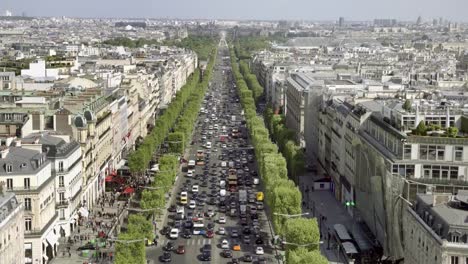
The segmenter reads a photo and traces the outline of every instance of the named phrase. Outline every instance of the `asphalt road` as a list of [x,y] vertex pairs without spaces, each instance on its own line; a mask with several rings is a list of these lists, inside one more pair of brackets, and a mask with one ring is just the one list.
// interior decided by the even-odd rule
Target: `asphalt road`
[[[207,94],[211,96],[204,105],[208,112],[199,114],[193,136],[194,144],[189,146],[187,160],[196,160],[197,150],[209,151],[203,147],[207,141],[212,142],[213,146],[210,151],[210,159],[206,163],[209,172],[204,175],[204,166],[196,166],[194,175],[198,175],[197,179],[188,177],[185,171],[180,172],[171,195],[170,205],[179,205],[179,194],[184,186],[188,188],[189,202],[191,198],[191,189],[193,185],[199,185],[199,193],[207,192],[207,202],[211,197],[211,192],[215,189],[213,200],[220,201],[219,184],[222,173],[221,162],[232,160],[228,153],[230,149],[235,153],[245,152],[245,156],[254,156],[249,139],[229,139],[224,149],[218,135],[224,134],[221,128],[224,124],[229,132],[233,127],[238,129],[246,136],[248,131],[241,123],[242,119],[240,102],[236,101],[237,94],[232,82],[222,69],[230,69],[229,59],[225,58],[230,55],[227,47],[220,46],[214,70],[210,88]],[[214,231],[218,230],[221,225],[226,229],[226,235],[220,235],[216,232],[213,238],[200,235],[194,235],[188,239],[182,238],[180,235],[178,239],[173,240],[159,234],[158,245],[147,248],[147,259],[152,263],[160,262],[159,258],[164,252],[163,247],[169,241],[173,241],[176,247],[183,244],[186,250],[185,254],[176,254],[173,250],[171,263],[230,263],[232,259],[222,258],[220,244],[223,239],[228,239],[231,246],[236,242],[240,243],[242,251],[232,251],[234,258],[241,258],[248,253],[256,260],[255,251],[256,245],[254,236],[250,235],[251,243],[245,244],[239,216],[230,217],[229,210],[225,213],[219,212],[219,205],[209,205],[205,202],[205,206],[197,204],[196,209],[189,209],[187,205],[184,212],[206,212],[211,206],[217,214],[210,219],[205,216],[204,221],[205,226],[209,223],[214,223]],[[258,210],[258,220],[260,228],[259,234],[264,242],[263,246],[265,253],[264,257],[268,263],[277,262],[274,258],[275,253],[270,245],[271,235],[271,229],[264,210]],[[212,245],[211,261],[199,261],[202,245]],[[175,213],[169,213],[163,222],[164,226],[173,224]],[[249,173],[258,169],[253,157],[249,157],[254,161],[242,165],[248,166]],[[260,190],[260,185],[242,186],[242,188],[250,189],[251,194]],[[230,238],[232,229],[237,229],[240,234],[239,238]],[[217,221],[220,216],[226,216],[226,223],[220,225]],[[202,178],[208,179],[208,187],[200,186]],[[208,130],[209,125],[219,124],[219,129]],[[211,131],[212,135],[202,135],[202,130]],[[236,115],[236,122],[231,122],[231,115]],[[211,118],[213,112],[218,119],[216,121]],[[251,226],[251,220],[248,216],[248,226]],[[219,158],[224,153],[224,160]],[[231,197],[238,197],[236,192]],[[216,113],[212,110],[216,106]],[[235,126],[230,127],[231,123]],[[207,137],[206,141],[203,136]]]

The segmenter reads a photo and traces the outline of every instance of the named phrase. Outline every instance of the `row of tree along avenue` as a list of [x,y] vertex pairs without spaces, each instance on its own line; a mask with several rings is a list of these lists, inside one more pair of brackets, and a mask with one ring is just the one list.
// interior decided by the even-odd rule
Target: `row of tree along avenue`
[[179,168],[178,156],[183,155],[193,130],[193,124],[197,118],[198,110],[203,100],[204,95],[208,87],[216,56],[215,42],[210,43],[211,53],[208,64],[203,73],[203,79],[200,78],[200,68],[188,79],[186,84],[179,90],[166,110],[155,122],[155,127],[134,152],[129,155],[129,168],[134,177],[145,175],[151,162],[156,162],[154,157],[163,143],[167,143],[170,154],[162,155],[157,161],[159,165],[159,170],[146,188],[141,193],[140,208],[135,211],[140,213],[129,215],[127,230],[119,234],[116,244],[115,264],[122,264],[132,263],[141,264],[146,263],[145,243],[154,239],[155,234],[153,226],[154,217],[166,208],[166,196],[173,187]]
[[[281,237],[286,247],[286,258],[288,264],[303,263],[316,263],[314,264],[328,263],[318,250],[320,237],[317,222],[315,218],[310,219],[299,217],[284,217],[286,216],[302,214],[302,206],[301,208],[302,197],[301,193],[294,182],[288,178],[288,166],[287,161],[279,151],[278,146],[270,140],[270,134],[261,117],[257,116],[255,99],[259,98],[263,92],[263,88],[257,88],[258,82],[250,74],[246,65],[241,64],[242,69],[240,69],[237,57],[232,46],[230,50],[232,67],[232,71],[246,119],[249,132],[252,139],[252,143],[255,150],[256,160],[259,166],[259,173],[265,185],[266,200],[275,233]],[[281,145],[281,148],[286,148],[287,142]],[[254,83],[250,87],[248,83]],[[240,72],[244,71],[244,75]]]

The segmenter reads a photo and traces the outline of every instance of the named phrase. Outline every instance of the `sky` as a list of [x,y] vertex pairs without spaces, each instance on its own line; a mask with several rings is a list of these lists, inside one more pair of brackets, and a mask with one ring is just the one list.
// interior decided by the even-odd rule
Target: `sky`
[[419,15],[425,20],[431,20],[435,17],[442,17],[451,21],[468,22],[468,0],[319,0],[78,0],[0,0],[0,13],[4,14],[7,9],[11,11],[16,15],[20,15],[24,12],[29,16],[56,16],[79,17],[95,17],[142,18],[221,19],[298,20],[336,20],[340,17],[353,21],[372,20],[376,18],[393,18],[407,21],[416,20]]

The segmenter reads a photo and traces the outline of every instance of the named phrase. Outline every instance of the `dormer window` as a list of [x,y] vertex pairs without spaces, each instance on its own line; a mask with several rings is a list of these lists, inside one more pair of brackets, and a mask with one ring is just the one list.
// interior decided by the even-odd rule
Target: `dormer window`
[[13,169],[13,168],[12,164],[7,164],[6,167],[6,172],[7,172],[11,173]]
[[460,240],[460,234],[457,232],[453,232],[451,235],[451,242],[458,243]]

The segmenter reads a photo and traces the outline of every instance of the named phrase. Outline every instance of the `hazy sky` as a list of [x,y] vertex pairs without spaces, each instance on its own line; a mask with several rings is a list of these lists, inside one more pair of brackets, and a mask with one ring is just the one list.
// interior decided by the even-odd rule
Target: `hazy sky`
[[0,10],[3,14],[5,9],[10,9],[15,14],[21,15],[24,11],[28,16],[60,16],[83,17],[133,17],[156,18],[182,18],[237,19],[277,19],[336,20],[340,15],[349,20],[371,20],[375,18],[395,18],[405,20],[415,20],[420,15],[427,20],[431,18],[440,16],[455,21],[468,21],[468,0],[77,0],[0,0]]

